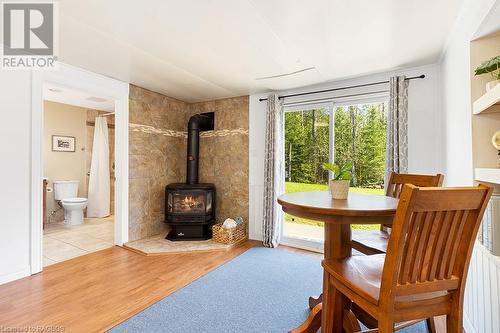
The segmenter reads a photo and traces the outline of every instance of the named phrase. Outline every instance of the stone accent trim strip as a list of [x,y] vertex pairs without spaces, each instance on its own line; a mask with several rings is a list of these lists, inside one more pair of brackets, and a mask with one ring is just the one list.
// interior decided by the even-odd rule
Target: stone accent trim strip
[[139,124],[129,123],[129,129],[135,132],[141,132],[151,134],[158,134],[170,137],[187,137],[187,133],[182,131],[170,130],[166,129],[162,129],[147,125],[143,125]]
[[247,129],[242,128],[238,128],[236,129],[230,129],[232,130],[226,129],[220,130],[208,131],[200,133],[200,138],[207,137],[221,137],[239,135],[249,135],[249,130]]
[[[136,132],[140,132],[152,134],[158,134],[170,137],[187,138],[187,131],[178,131],[174,130],[162,129],[147,125],[143,125],[139,124],[129,123],[129,130]],[[222,137],[238,135],[249,135],[249,130],[242,128],[235,129],[228,129],[209,131],[200,133],[200,137]]]

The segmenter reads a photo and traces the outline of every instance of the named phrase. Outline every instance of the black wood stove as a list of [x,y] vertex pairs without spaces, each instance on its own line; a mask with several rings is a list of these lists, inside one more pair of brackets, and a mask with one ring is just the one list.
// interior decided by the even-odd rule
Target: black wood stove
[[215,197],[216,193],[214,184],[202,183],[198,183],[199,151],[199,135],[200,131],[214,130],[214,112],[194,115],[189,120],[188,127],[186,183],[176,183],[167,185],[165,192],[165,213],[166,223],[170,225],[171,229],[166,238],[173,241],[184,240],[204,240],[212,238],[211,226],[215,223]]

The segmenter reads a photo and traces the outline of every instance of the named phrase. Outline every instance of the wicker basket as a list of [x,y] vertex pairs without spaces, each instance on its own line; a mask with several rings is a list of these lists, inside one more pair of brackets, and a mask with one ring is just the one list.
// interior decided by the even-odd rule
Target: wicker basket
[[246,239],[246,223],[242,223],[238,225],[234,228],[226,229],[222,227],[223,223],[219,223],[212,226],[213,233],[213,240],[219,243],[228,244],[234,244]]

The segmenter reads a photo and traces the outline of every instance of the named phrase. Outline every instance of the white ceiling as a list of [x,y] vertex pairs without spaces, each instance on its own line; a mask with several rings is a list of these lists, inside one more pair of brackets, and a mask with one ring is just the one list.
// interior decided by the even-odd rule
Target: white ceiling
[[[106,75],[187,101],[198,101],[275,90],[281,90],[375,72],[435,62],[440,55],[463,0],[220,0],[151,0],[147,1],[121,0],[61,0],[60,5],[60,58],[64,62]],[[310,67],[314,69],[283,77],[260,80],[255,79],[294,72]]]
[[487,16],[482,22],[479,28],[474,35],[475,39],[483,37],[487,35],[494,34],[492,33],[500,34],[500,2],[496,2],[489,12]]
[[86,108],[103,111],[114,112],[114,100],[104,97],[95,95],[82,91],[76,90],[63,86],[58,85],[51,83],[45,83],[43,89],[43,96],[45,100]]

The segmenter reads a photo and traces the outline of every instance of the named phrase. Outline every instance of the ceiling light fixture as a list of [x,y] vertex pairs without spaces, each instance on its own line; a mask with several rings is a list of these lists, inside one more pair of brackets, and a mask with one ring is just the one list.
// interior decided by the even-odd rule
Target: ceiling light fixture
[[315,67],[309,67],[303,69],[287,73],[276,75],[261,77],[254,79],[257,80],[261,80],[277,78],[284,77],[297,74],[303,72],[315,69]]
[[62,90],[55,88],[49,88],[48,90],[52,92],[58,93],[62,92]]

